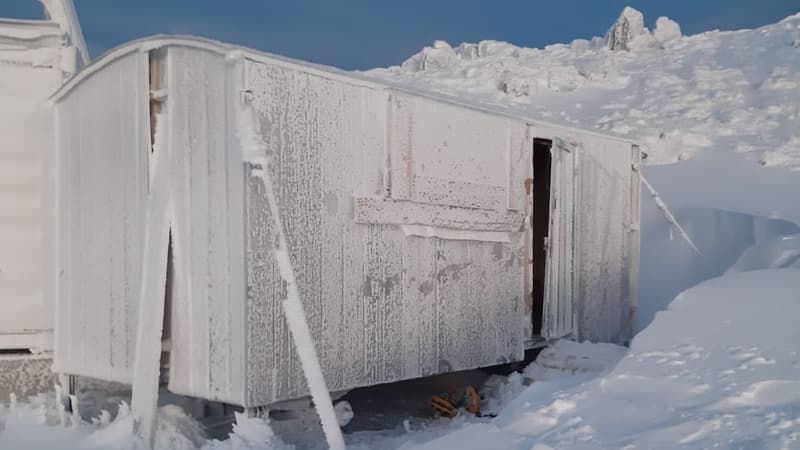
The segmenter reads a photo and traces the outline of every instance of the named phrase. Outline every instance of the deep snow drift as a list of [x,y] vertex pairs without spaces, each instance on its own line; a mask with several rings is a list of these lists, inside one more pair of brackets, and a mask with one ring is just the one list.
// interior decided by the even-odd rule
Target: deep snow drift
[[628,353],[613,370],[600,377],[587,381],[580,376],[558,378],[533,384],[509,404],[496,419],[489,423],[466,425],[454,432],[415,448],[503,449],[640,448],[800,448],[800,330],[796,325],[796,318],[800,313],[800,272],[792,268],[739,273],[708,281],[680,295],[665,312],[659,313],[655,321],[635,338]]

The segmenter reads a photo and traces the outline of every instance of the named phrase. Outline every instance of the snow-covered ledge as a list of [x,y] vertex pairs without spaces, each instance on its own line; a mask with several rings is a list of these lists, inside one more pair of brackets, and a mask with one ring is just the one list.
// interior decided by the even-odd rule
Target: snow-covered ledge
[[409,201],[387,199],[380,197],[362,197],[355,199],[355,219],[356,223],[375,224],[415,225],[426,227],[434,227],[442,229],[499,232],[514,232],[522,230],[525,214],[521,212],[507,210],[502,211],[420,203]]
[[436,238],[450,240],[460,240],[488,242],[510,243],[510,237],[508,232],[490,231],[481,231],[452,229],[440,227],[419,225],[403,225],[401,228],[406,236],[413,236],[429,238],[435,237]]

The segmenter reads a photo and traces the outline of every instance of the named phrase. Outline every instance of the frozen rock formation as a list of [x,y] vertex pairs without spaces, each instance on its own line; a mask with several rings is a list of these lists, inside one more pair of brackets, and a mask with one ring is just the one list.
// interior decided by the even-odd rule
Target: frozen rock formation
[[453,49],[446,41],[438,40],[434,42],[433,47],[426,47],[419,53],[406,60],[402,65],[402,67],[412,71],[429,70],[433,70],[445,68],[451,66],[457,58],[456,52]]
[[619,17],[606,34],[606,44],[607,48],[613,51],[629,51],[640,45],[636,41],[649,38],[649,32],[644,26],[644,19],[642,13],[630,7],[625,7]]

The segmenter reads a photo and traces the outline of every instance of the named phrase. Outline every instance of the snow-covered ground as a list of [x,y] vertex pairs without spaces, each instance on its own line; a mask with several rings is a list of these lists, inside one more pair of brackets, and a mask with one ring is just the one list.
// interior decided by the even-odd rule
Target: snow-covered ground
[[[347,436],[351,448],[460,449],[521,449],[719,448],[800,449],[800,330],[795,323],[800,314],[800,272],[796,269],[769,269],[732,273],[705,282],[681,294],[666,311],[658,313],[655,320],[634,339],[629,350],[608,344],[558,342],[524,371],[490,385],[486,411],[500,411],[496,418],[478,419],[466,416],[449,421],[443,419],[384,431],[362,432]],[[143,448],[130,437],[131,419],[126,407],[110,425],[107,416],[99,413],[96,424],[76,423],[68,415],[60,416],[52,396],[0,409],[4,430],[0,435],[0,448],[44,449],[49,448]],[[261,420],[241,418],[232,438],[226,441],[205,440],[197,424],[176,407],[162,407],[157,449],[267,449],[288,448]],[[527,387],[524,379],[534,380]]]
[[635,338],[627,355],[609,372],[594,378],[584,375],[562,376],[534,383],[506,405],[499,416],[490,422],[463,424],[456,430],[413,448],[505,449],[666,448],[752,448],[767,449],[800,448],[800,330],[795,324],[800,308],[800,272],[793,268],[738,273],[710,280],[683,293],[643,331]]
[[[359,432],[346,436],[351,448],[507,449],[592,448],[800,448],[800,329],[796,325],[800,309],[800,193],[800,13],[760,29],[681,36],[678,24],[661,18],[652,33],[642,27],[643,19],[633,10],[625,10],[610,51],[603,37],[529,50],[493,40],[454,47],[439,41],[397,67],[366,72],[404,88],[458,98],[460,102],[491,106],[534,117],[622,134],[640,141],[648,155],[644,174],[665,200],[701,251],[699,256],[677,236],[650,199],[643,198],[639,333],[628,349],[605,345],[559,342],[522,373],[488,382],[486,410],[499,412],[496,418],[415,421],[387,430]],[[136,448],[140,445],[129,436],[132,422],[124,407],[115,420],[98,413],[96,424],[75,420],[59,411],[52,395],[0,407],[0,448]],[[160,448],[285,448],[262,420],[241,418],[231,439],[221,442],[207,439],[197,425],[176,407],[163,408],[157,441]]]

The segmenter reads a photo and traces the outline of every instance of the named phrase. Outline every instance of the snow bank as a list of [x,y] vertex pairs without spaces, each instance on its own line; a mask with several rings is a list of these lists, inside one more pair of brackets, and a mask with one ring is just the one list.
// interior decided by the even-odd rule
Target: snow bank
[[594,373],[599,373],[614,367],[627,351],[624,347],[605,343],[580,343],[564,340],[560,340],[541,351],[534,362],[525,369],[524,374],[535,381],[547,381],[567,375]]
[[[41,450],[57,448],[67,450],[88,449],[97,450],[144,450],[149,447],[133,433],[133,418],[129,406],[124,402],[119,405],[119,411],[112,422],[108,411],[102,411],[89,422],[73,417],[62,421],[61,414],[53,394],[46,395],[42,394],[23,402],[0,406],[0,448],[20,450]],[[242,414],[237,414],[232,434],[225,441],[207,440],[202,427],[179,407],[172,405],[159,407],[154,450],[287,450],[291,448],[273,433],[267,420],[259,418],[249,418]]]
[[286,444],[279,438],[275,434],[269,426],[268,422],[263,419],[257,418],[248,418],[244,414],[236,413],[236,422],[233,428],[233,432],[227,440],[223,441],[212,440],[204,446],[202,450],[288,450],[294,448]]
[[800,330],[795,323],[800,313],[800,270],[778,269],[738,273],[711,280],[683,293],[646,329],[635,338],[628,353],[613,370],[598,378],[588,379],[585,375],[532,384],[491,423],[470,424],[450,434],[414,448],[443,448],[480,449],[488,443],[496,449],[649,448],[797,448],[800,444],[800,357],[797,345],[800,340]]
[[[159,408],[155,435],[154,450],[194,450],[205,443],[205,436],[199,424],[179,407],[172,405],[168,405]],[[120,408],[116,419],[107,426],[92,431],[80,444],[82,448],[93,449],[109,449],[144,450],[148,448],[145,442],[134,435],[133,430],[134,417],[127,405],[123,404]]]
[[762,268],[791,268],[800,269],[800,234],[791,234],[789,235],[780,235],[772,236],[762,241],[756,243],[742,252],[736,263],[727,270],[727,273],[731,273],[758,270]]

